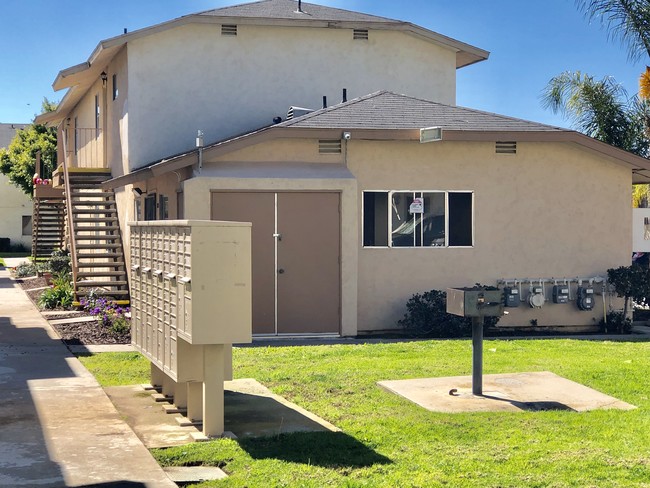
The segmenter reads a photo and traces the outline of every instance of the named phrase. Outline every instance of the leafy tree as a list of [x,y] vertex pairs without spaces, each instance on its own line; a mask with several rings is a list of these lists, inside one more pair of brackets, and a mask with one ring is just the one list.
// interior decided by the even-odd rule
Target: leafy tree
[[632,264],[634,265],[608,269],[608,282],[614,287],[615,291],[619,297],[624,297],[624,304],[623,313],[627,315],[629,300],[631,299],[638,303],[647,303],[650,296],[650,270],[637,264]]
[[[12,184],[18,187],[30,197],[33,193],[33,176],[37,171],[36,166],[37,154],[40,152],[43,169],[43,177],[49,177],[56,167],[57,163],[57,145],[56,128],[51,128],[38,124],[31,124],[24,129],[18,131],[7,149],[0,149],[0,172],[6,175]],[[52,111],[56,109],[56,104],[45,98],[42,105],[43,113]]]
[[644,157],[650,154],[650,143],[645,132],[650,107],[647,102],[635,97],[628,97],[626,91],[610,76],[598,81],[591,76],[578,72],[565,72],[551,79],[542,96],[542,103],[556,113],[560,112],[571,121],[574,128],[594,138]]

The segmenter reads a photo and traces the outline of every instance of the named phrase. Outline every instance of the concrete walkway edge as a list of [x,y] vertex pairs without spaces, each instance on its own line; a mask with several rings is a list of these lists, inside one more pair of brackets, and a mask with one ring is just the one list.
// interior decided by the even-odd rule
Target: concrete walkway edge
[[110,483],[133,487],[164,488],[176,487],[119,414],[97,381],[68,350],[21,289],[11,280],[8,270],[0,267],[0,418],[4,419],[0,433],[0,486],[28,487],[77,487]]

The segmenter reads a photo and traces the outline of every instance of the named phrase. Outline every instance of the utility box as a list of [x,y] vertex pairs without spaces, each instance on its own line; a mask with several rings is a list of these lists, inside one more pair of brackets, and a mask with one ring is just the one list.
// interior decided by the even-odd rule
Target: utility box
[[447,290],[447,313],[464,317],[498,317],[503,315],[504,301],[504,295],[502,290],[490,290],[482,288],[451,288]]
[[505,301],[504,303],[505,307],[519,307],[521,301],[521,297],[518,288],[514,287],[505,287],[504,292]]
[[559,304],[565,304],[569,302],[569,285],[553,285],[553,302]]

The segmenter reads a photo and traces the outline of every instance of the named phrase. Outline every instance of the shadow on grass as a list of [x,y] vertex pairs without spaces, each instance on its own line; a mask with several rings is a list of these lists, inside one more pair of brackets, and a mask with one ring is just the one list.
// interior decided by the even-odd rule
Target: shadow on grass
[[241,446],[253,459],[276,459],[289,462],[306,464],[329,468],[349,467],[354,468],[368,467],[377,464],[392,464],[391,460],[375,452],[353,437],[341,432],[301,432],[303,433],[282,434],[278,436],[263,438],[250,438],[237,440]]

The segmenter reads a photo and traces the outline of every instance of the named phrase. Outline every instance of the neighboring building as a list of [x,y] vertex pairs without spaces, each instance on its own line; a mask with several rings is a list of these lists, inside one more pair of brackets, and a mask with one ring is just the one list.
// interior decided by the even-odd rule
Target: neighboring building
[[[4,175],[0,173],[0,238],[9,238],[11,246],[23,245],[26,249],[31,249],[32,233],[32,202],[28,196],[21,190],[17,187],[11,184],[8,178]],[[0,148],[7,148],[13,139],[17,131],[26,128],[27,124],[20,124],[0,123]]]
[[[57,110],[38,119],[59,126],[61,161],[65,149],[69,166],[106,168],[111,177],[101,187],[115,190],[122,234],[127,238],[126,220],[181,218],[253,221],[253,327],[256,334],[340,334],[345,336],[394,329],[413,293],[477,283],[512,287],[535,307],[522,304],[501,321],[505,325],[553,325],[592,326],[602,318],[605,307],[599,283],[591,290],[597,295],[593,309],[580,311],[575,300],[578,285],[596,284],[607,268],[628,264],[631,251],[630,190],[632,183],[650,180],[650,162],[572,131],[455,106],[455,69],[487,59],[489,53],[408,23],[303,3],[287,0],[269,0],[195,14],[101,42],[87,63],[60,72],[54,88],[70,88]],[[568,303],[549,303],[552,286],[566,282],[571,294]],[[344,87],[352,99],[317,110],[324,96],[337,101]],[[197,129],[212,143],[192,149]],[[306,114],[286,121],[289,107]]]

